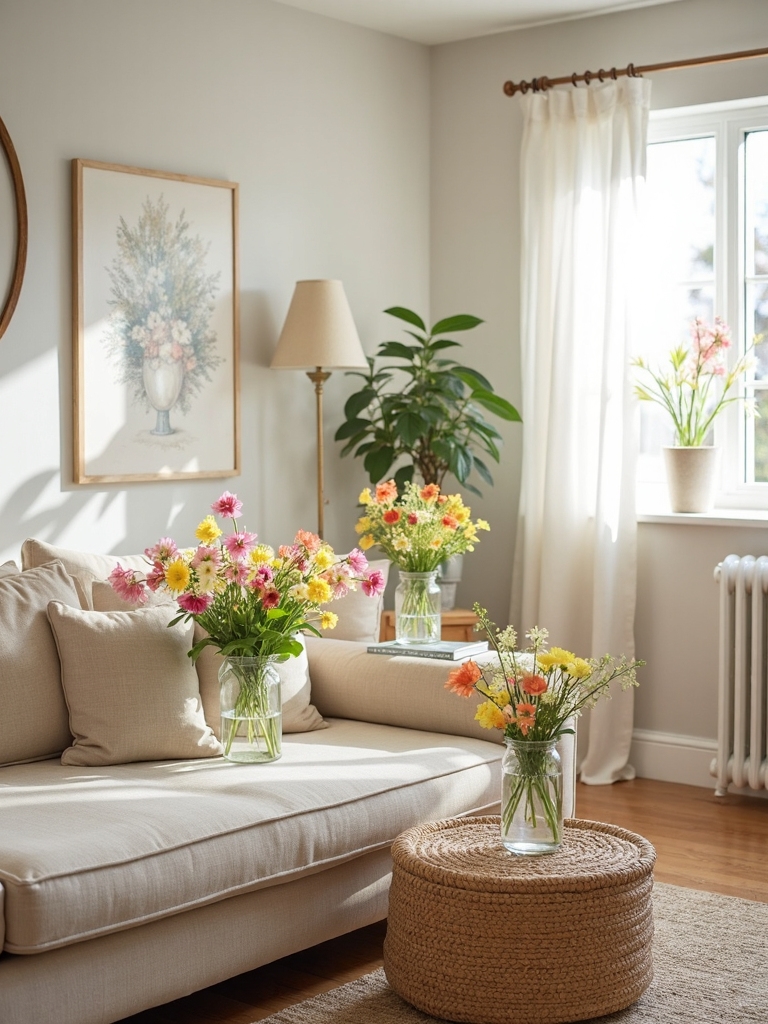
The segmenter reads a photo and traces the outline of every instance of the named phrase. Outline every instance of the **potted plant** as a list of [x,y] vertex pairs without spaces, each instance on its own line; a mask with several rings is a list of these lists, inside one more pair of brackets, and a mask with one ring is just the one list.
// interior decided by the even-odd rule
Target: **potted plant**
[[751,353],[746,353],[728,370],[725,356],[731,344],[730,328],[717,316],[712,326],[697,318],[691,324],[691,346],[679,345],[669,353],[669,370],[652,370],[642,357],[635,358],[634,365],[640,370],[641,380],[636,384],[635,393],[640,400],[654,402],[666,410],[672,419],[675,433],[675,445],[663,448],[672,510],[676,512],[701,512],[712,508],[718,449],[707,442],[715,419],[727,405],[740,401],[748,402],[741,394],[728,394],[751,364]]
[[[480,491],[471,480],[475,474],[491,486],[494,481],[485,458],[499,462],[501,435],[486,417],[487,412],[509,422],[522,420],[514,405],[495,393],[492,385],[483,374],[446,355],[461,344],[445,336],[473,329],[484,321],[472,315],[456,315],[438,321],[429,330],[420,315],[403,307],[391,307],[384,312],[408,324],[411,343],[390,340],[381,344],[375,356],[368,359],[369,371],[349,374],[362,378],[362,387],[348,398],[344,409],[345,419],[334,436],[345,443],[340,455],[361,456],[372,485],[382,481],[397,464],[393,479],[400,491],[418,475],[422,484],[441,487],[449,472],[466,489],[480,496]],[[456,587],[461,575],[461,554],[441,564],[444,611],[452,607]]]

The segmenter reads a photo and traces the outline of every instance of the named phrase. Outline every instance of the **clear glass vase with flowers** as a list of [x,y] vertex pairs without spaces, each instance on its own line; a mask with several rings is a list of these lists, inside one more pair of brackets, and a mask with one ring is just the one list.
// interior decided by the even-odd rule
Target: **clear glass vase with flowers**
[[400,571],[400,580],[395,597],[396,641],[405,645],[422,645],[439,641],[441,633],[440,589],[436,582],[437,568],[447,557],[473,550],[479,540],[478,531],[490,529],[488,523],[481,519],[472,522],[471,513],[459,494],[445,495],[435,483],[419,487],[415,482],[407,482],[401,495],[393,479],[376,485],[374,494],[366,487],[358,499],[364,510],[356,526],[361,549],[366,550],[377,544]]
[[[280,755],[280,716],[269,683],[275,661],[297,656],[303,648],[296,634],[334,628],[338,616],[322,607],[359,586],[369,597],[381,593],[385,584],[381,572],[369,568],[366,556],[357,548],[341,559],[317,535],[300,529],[292,543],[275,549],[257,542],[257,535],[238,526],[243,502],[227,491],[211,505],[212,513],[205,516],[196,529],[197,546],[181,550],[171,538],[163,538],[144,552],[149,566],[145,574],[119,566],[110,574],[110,583],[118,595],[137,606],[147,602],[150,592],[165,592],[175,600],[179,610],[170,624],[193,619],[205,632],[188,653],[195,662],[206,646],[216,647],[225,659],[220,675],[229,674],[232,707],[222,707],[222,741],[227,758],[252,761],[273,760]],[[215,516],[232,521],[232,531],[225,536]]]
[[445,688],[467,699],[477,692],[482,699],[474,717],[483,728],[502,730],[507,746],[502,768],[501,840],[506,848],[517,855],[553,853],[562,843],[562,772],[555,745],[561,736],[575,731],[569,723],[608,694],[611,683],[617,679],[623,690],[637,685],[636,669],[645,662],[606,655],[599,659],[585,659],[556,646],[547,648],[548,630],[536,627],[525,633],[530,645],[523,652],[517,649],[517,632],[510,626],[500,631],[488,617],[486,609],[475,605],[479,628],[487,634],[495,656],[480,664],[469,659],[451,672]]

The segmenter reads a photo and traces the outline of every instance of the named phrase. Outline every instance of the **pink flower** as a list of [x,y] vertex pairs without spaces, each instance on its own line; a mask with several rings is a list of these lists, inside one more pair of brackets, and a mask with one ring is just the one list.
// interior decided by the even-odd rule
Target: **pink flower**
[[243,559],[255,545],[257,538],[257,534],[244,531],[242,532],[237,532],[225,538],[223,543],[233,558],[238,559]]
[[261,598],[263,607],[269,609],[276,607],[280,601],[280,594],[275,588],[271,588],[264,591]]
[[350,590],[348,583],[342,578],[338,577],[330,583],[334,599],[338,599],[347,595]]
[[212,511],[216,514],[224,518],[230,518],[235,519],[239,517],[242,511],[243,505],[237,496],[227,491],[225,491],[211,506]]
[[248,569],[241,561],[235,561],[226,566],[224,570],[224,576],[229,582],[244,586],[248,579]]
[[152,569],[146,574],[146,585],[155,593],[164,582],[165,578],[165,573],[162,564],[158,561],[156,561]]
[[299,530],[296,535],[295,540],[295,544],[304,546],[310,553],[314,553],[318,551],[321,545],[321,540],[319,536],[308,531],[303,530]]
[[364,553],[359,548],[354,548],[347,557],[347,560],[349,565],[355,573],[362,574],[368,569],[368,560]]
[[361,586],[363,591],[367,596],[372,597],[381,593],[385,588],[385,583],[383,573],[379,570],[372,570],[362,581]]
[[178,550],[176,543],[170,538],[165,537],[159,540],[153,547],[145,549],[144,555],[153,562],[170,560],[177,554]]
[[213,601],[213,595],[209,594],[200,595],[196,595],[189,593],[184,593],[177,600],[179,607],[194,615],[198,615],[204,612],[209,608]]
[[197,549],[190,563],[190,568],[197,569],[203,562],[210,562],[217,568],[221,565],[221,555],[219,549],[215,547],[210,547],[200,545]]
[[140,605],[146,603],[148,596],[144,582],[138,579],[135,570],[124,569],[119,564],[113,569],[108,578],[111,585],[116,594],[129,603]]
[[258,569],[250,579],[247,585],[252,589],[263,589],[274,579],[274,574],[272,570],[269,566],[263,565]]

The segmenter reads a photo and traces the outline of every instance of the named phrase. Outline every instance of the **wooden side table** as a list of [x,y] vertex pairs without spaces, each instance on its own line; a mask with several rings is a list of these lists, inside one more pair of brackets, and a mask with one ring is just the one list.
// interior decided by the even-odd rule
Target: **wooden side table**
[[[474,627],[478,620],[477,616],[472,611],[465,609],[452,609],[441,614],[441,639],[453,641],[472,641],[480,638],[474,631]],[[395,610],[386,610],[382,612],[380,628],[380,642],[395,640]]]

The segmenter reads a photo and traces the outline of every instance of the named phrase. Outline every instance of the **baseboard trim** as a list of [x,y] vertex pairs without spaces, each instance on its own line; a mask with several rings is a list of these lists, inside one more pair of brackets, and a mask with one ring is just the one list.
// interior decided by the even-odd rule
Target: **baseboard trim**
[[640,729],[634,729],[630,755],[630,761],[639,777],[704,787],[715,789],[715,780],[710,773],[710,765],[717,750],[717,743],[715,739]]

